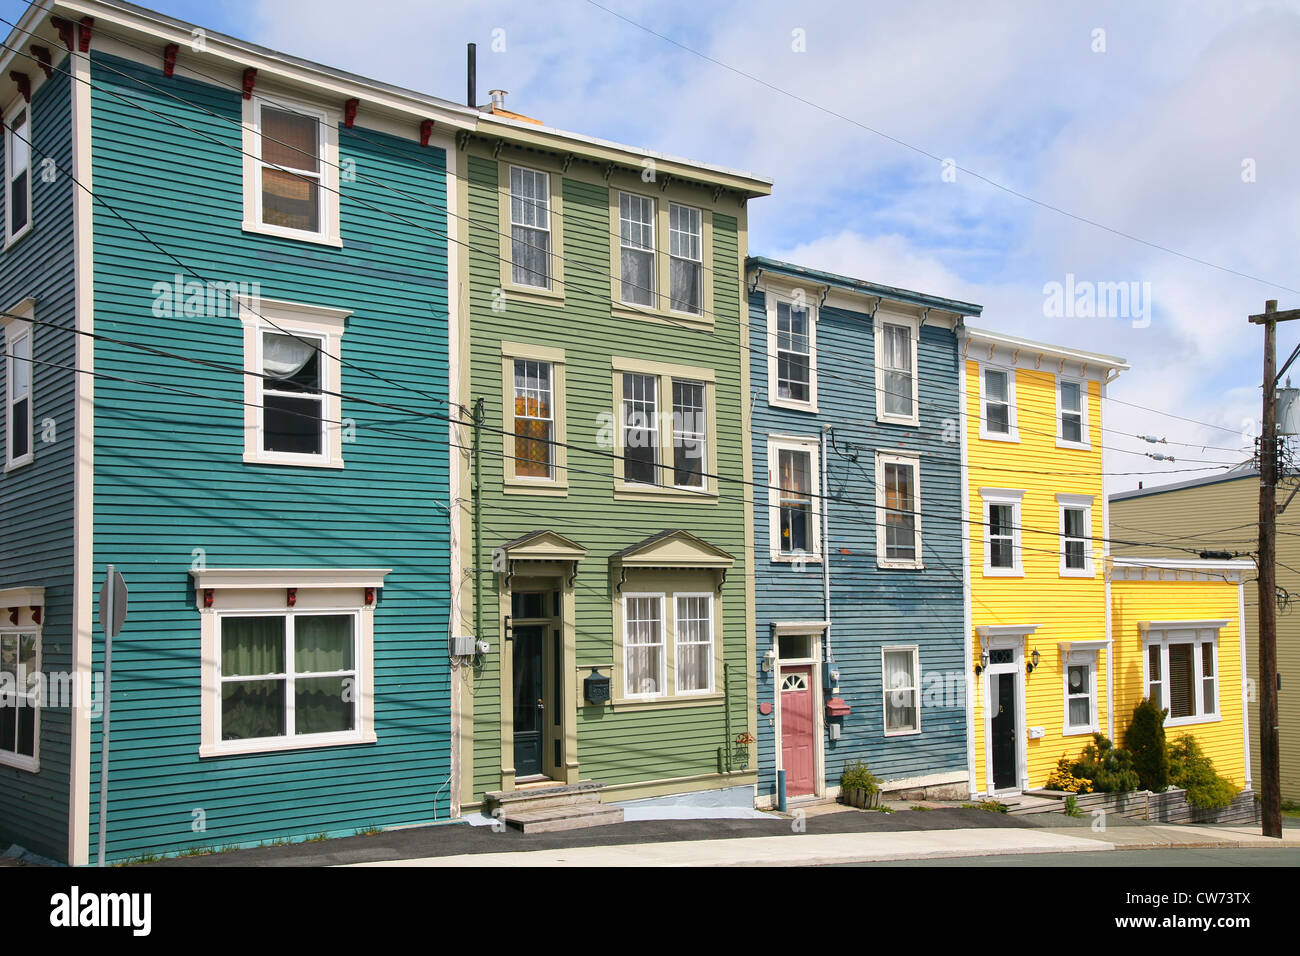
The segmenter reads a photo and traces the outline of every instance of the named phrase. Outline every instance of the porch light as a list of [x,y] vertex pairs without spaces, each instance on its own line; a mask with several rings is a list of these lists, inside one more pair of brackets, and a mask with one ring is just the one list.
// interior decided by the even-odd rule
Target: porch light
[[986,648],[981,651],[980,657],[974,668],[976,676],[978,676],[988,667],[989,661],[989,656],[987,648]]
[[1032,651],[1030,664],[1027,665],[1026,672],[1028,674],[1032,673],[1034,669],[1036,669],[1040,661],[1040,656],[1039,651],[1036,649]]
[[775,649],[769,649],[764,655],[762,663],[762,668],[764,672],[769,672],[772,670],[776,654]]

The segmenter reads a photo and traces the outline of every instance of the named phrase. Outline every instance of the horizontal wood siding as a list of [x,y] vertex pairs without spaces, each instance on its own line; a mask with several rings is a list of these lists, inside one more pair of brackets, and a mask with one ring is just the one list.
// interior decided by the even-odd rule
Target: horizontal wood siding
[[[821,307],[817,325],[817,414],[775,407],[768,403],[767,311],[762,290],[749,295],[751,387],[755,396],[752,440],[755,482],[774,486],[779,479],[768,457],[768,437],[773,434],[819,439],[823,425],[831,425],[836,446],[827,457],[832,652],[841,676],[840,694],[851,708],[837,741],[825,735],[825,783],[836,788],[845,763],[863,759],[877,776],[888,781],[966,770],[964,674],[960,447],[955,426],[960,411],[955,333],[932,325],[922,327],[918,345],[920,427],[876,422],[874,329],[868,313]],[[768,489],[755,488],[755,520],[758,699],[777,705],[773,674],[760,669],[773,622],[825,620],[821,564],[809,563],[801,570],[770,559]],[[918,451],[923,570],[881,569],[876,562],[876,452]],[[882,648],[893,645],[918,647],[922,696],[921,732],[912,736],[884,736]],[[776,731],[774,718],[759,716],[759,796],[775,795]]]
[[[35,462],[0,476],[0,588],[45,587],[45,607],[42,628],[42,668],[47,673],[68,674],[71,669],[74,451],[75,447],[74,372],[76,353],[73,244],[73,198],[70,87],[66,61],[34,93],[32,105],[32,231],[0,255],[0,309],[8,310],[29,296],[35,299],[34,316],[40,322],[54,322],[60,327],[33,326],[32,411]],[[47,706],[40,712],[39,773],[0,766],[0,844],[17,843],[36,853],[63,861],[67,853],[71,708]],[[0,397],[6,394],[7,362],[0,361]],[[53,179],[42,173],[45,159],[53,161]],[[8,439],[0,423],[0,447]]]
[[[93,64],[96,209],[95,292],[97,332],[240,368],[244,364],[240,322],[233,316],[154,317],[152,287],[185,271],[151,244],[151,239],[207,280],[259,283],[262,297],[354,310],[342,340],[342,416],[355,423],[355,440],[343,442],[344,470],[245,464],[241,373],[154,356],[124,345],[99,343],[96,358],[97,378],[95,429],[95,575],[111,561],[123,572],[131,592],[127,627],[115,643],[109,858],[446,819],[449,805],[448,533],[446,180],[444,152],[361,128],[339,130],[341,157],[355,162],[356,181],[342,183],[342,250],[241,232],[240,93],[176,77],[100,53]],[[200,621],[188,573],[198,557],[209,567],[391,568],[374,619],[375,744],[200,759]],[[98,826],[99,722],[94,723],[90,832]],[[114,70],[182,95],[184,102],[146,88]],[[362,397],[401,406],[391,410],[360,403]],[[202,833],[191,828],[199,809],[207,820]],[[96,633],[96,669],[103,648]]]

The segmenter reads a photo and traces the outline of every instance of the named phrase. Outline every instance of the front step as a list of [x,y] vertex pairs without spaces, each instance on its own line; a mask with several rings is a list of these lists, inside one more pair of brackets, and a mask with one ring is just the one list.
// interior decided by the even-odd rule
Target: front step
[[496,791],[485,794],[483,813],[501,818],[509,825],[526,832],[548,832],[619,823],[625,818],[622,807],[600,804],[600,793],[604,784],[588,781],[579,784],[547,786],[506,791]]

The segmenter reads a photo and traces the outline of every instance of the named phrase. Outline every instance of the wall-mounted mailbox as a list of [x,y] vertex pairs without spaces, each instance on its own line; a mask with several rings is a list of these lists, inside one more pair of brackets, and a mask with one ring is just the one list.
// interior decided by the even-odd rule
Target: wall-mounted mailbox
[[851,708],[842,697],[831,697],[826,704],[826,716],[829,718],[842,718],[851,714]]
[[610,700],[611,694],[610,678],[600,673],[598,668],[593,668],[591,674],[584,679],[583,686],[584,697],[588,703],[597,705],[606,703]]
[[1045,728],[1040,726],[1028,727],[1028,737],[1031,739],[1039,739],[1045,737]]

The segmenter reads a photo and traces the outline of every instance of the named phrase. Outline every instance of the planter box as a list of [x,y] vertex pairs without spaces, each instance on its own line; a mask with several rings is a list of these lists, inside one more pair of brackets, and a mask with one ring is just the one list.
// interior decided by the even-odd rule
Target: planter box
[[1153,822],[1192,824],[1197,823],[1259,823],[1259,807],[1253,790],[1244,790],[1228,807],[1208,810],[1192,806],[1186,799],[1185,790],[1172,789],[1161,793],[1151,793],[1148,797],[1148,809],[1143,818]]
[[849,805],[861,809],[874,809],[880,807],[881,795],[880,790],[870,791],[860,788],[841,793],[841,801]]

